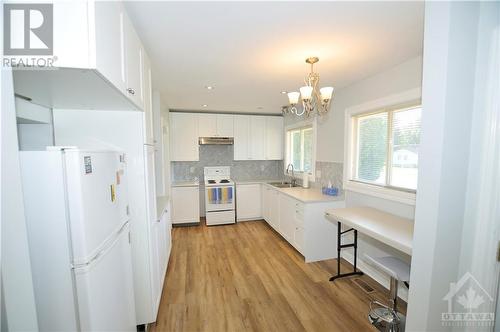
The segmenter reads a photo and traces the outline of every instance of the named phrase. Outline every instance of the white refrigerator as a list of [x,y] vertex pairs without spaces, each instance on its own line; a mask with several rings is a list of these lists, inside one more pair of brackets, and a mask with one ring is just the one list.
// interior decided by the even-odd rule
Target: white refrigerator
[[44,331],[136,331],[136,324],[129,228],[127,181],[124,155],[115,151],[95,151],[66,148],[51,147],[44,151],[20,151],[20,160],[27,227],[39,328]]

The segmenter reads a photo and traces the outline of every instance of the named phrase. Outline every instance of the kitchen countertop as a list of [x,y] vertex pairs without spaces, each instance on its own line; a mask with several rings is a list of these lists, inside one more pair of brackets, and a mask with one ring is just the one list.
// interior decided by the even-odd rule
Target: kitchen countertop
[[180,181],[178,182],[173,182],[171,186],[174,187],[198,187],[199,185],[199,181]]
[[280,182],[283,180],[279,180],[255,180],[235,181],[236,185],[253,184],[264,184],[280,192],[300,201],[304,203],[314,203],[325,202],[344,201],[344,195],[336,196],[323,195],[320,188],[307,188],[299,187],[285,188],[281,188],[275,187],[269,184],[271,182]]

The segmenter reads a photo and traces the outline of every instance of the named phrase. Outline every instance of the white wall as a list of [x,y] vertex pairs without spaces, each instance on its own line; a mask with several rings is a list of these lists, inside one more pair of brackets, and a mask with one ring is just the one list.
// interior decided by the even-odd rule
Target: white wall
[[[500,121],[498,109],[500,102],[499,56],[500,52],[500,4],[496,2],[427,2],[425,17],[424,72],[422,97],[423,109],[418,189],[416,206],[414,239],[407,325],[407,331],[449,331],[453,329],[441,322],[441,313],[448,312],[447,303],[443,299],[450,288],[450,283],[454,283],[467,271],[471,272],[488,294],[495,297],[500,267],[495,254],[500,236],[500,210],[498,205],[500,173]],[[494,312],[494,304],[484,297],[486,305],[479,308],[482,313]],[[459,327],[458,330],[478,330],[477,326],[468,328]]]

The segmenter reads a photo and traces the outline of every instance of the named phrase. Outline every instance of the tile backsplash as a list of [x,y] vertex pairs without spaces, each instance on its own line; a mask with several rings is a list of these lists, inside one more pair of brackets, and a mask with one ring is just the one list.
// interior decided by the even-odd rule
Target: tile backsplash
[[231,177],[235,180],[254,180],[283,179],[283,161],[270,161],[266,160],[258,161],[237,161],[233,160],[233,145],[201,145],[199,148],[199,161],[190,161],[186,162],[180,161],[175,161],[171,162],[172,181],[190,181],[196,178],[204,182],[203,173],[203,168],[207,166],[231,166]]
[[327,186],[330,181],[334,187],[338,187],[342,193],[343,181],[343,163],[329,162],[316,162],[316,166],[315,181],[313,186],[320,188],[324,186]]

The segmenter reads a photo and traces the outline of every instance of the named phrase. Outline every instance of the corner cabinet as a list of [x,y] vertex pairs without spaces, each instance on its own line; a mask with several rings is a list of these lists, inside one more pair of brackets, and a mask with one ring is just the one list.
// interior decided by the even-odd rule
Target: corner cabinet
[[147,56],[140,40],[121,2],[117,1],[62,1],[53,3],[54,41],[53,64],[58,70],[14,70],[15,93],[30,98],[34,103],[52,108],[69,109],[130,110],[143,110],[146,93],[144,79],[144,60]]
[[193,113],[180,113],[170,112],[170,161],[199,161],[198,128],[198,115]]

